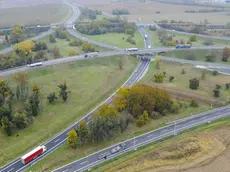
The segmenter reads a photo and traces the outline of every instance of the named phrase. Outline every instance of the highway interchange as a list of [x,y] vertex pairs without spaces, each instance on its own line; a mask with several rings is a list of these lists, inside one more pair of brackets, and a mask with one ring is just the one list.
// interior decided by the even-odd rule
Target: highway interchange
[[[174,122],[174,123],[159,129],[131,139],[126,141],[127,148],[119,153],[109,156],[107,160],[119,155],[120,154],[134,149],[141,146],[160,139],[170,135],[175,134],[184,130],[201,124],[208,123],[214,120],[230,115],[230,107],[227,106],[200,114],[186,119]],[[87,114],[80,120],[75,123],[43,144],[47,147],[47,151],[43,155],[31,162],[26,165],[22,164],[19,158],[0,169],[1,172],[7,172],[22,171],[34,164],[48,155],[58,148],[60,146],[66,142],[68,131],[76,127],[79,123],[83,119],[89,122],[92,114],[95,110],[99,108],[102,104],[106,103],[110,104],[115,93]],[[98,156],[107,151],[108,151],[118,145],[114,145],[110,147],[76,161],[54,171],[83,171],[93,167],[105,161],[106,160],[98,160]],[[122,49],[105,44],[94,41],[83,37],[78,33],[74,31],[73,27],[67,27],[67,30],[75,37],[94,44],[111,49],[116,51],[98,53],[100,57],[115,55],[120,55],[127,54],[124,49]],[[121,87],[128,87],[139,81],[147,69],[150,63],[150,60],[143,60],[137,67],[130,77]],[[164,60],[172,61],[182,63],[189,63],[195,65],[202,65],[207,66],[210,68],[220,69],[219,68],[228,70],[230,67],[229,65],[216,64],[212,64],[204,62],[198,62],[180,59],[166,57],[162,57],[163,61]],[[44,62],[44,66],[54,65],[60,63],[64,63],[79,60],[85,59],[83,55],[79,55],[81,56],[67,57],[59,59],[51,60]],[[146,38],[145,43],[145,48],[140,49],[138,53],[145,53],[149,52],[156,53],[158,52],[175,50],[175,48],[167,48],[163,47],[157,48],[148,48],[149,44],[151,47],[151,40]],[[78,8],[68,3],[72,7],[73,13],[72,17],[65,23],[68,25],[72,24],[79,16],[80,12]],[[20,67],[0,72],[0,76],[3,76],[15,73],[21,71],[30,70],[26,67]],[[190,49],[219,49],[224,47],[222,46],[214,46],[210,47],[193,47]],[[47,31],[35,38],[30,39],[36,40],[49,34],[53,32],[53,30]],[[142,35],[147,34],[143,28],[138,28]],[[0,52],[7,52],[12,51],[12,48],[8,48]]]

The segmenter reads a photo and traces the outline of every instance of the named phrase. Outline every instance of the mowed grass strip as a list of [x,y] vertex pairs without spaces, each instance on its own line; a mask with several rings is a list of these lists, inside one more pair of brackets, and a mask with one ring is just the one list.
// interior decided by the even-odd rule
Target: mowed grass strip
[[[41,113],[34,119],[34,123],[24,130],[20,130],[11,137],[5,136],[1,131],[0,134],[1,154],[0,161],[0,165],[3,165],[19,156],[20,156],[42,143],[72,124],[77,121],[94,107],[107,97],[120,86],[121,86],[130,75],[137,65],[137,61],[134,57],[123,56],[125,65],[123,70],[119,70],[119,61],[120,57],[116,56],[112,57],[109,57],[79,61],[70,63],[32,70],[28,72],[29,76],[29,89],[35,83],[37,83],[41,89]],[[69,96],[68,101],[64,104],[60,99],[56,104],[52,105],[48,104],[47,98],[48,94],[55,91],[58,96],[58,90],[57,85],[64,82],[65,80],[71,93]],[[16,134],[20,135],[17,138]]]
[[125,40],[130,36],[128,34],[118,33],[110,33],[98,35],[83,35],[86,37],[93,40],[104,43],[110,45],[115,46],[121,48],[130,48],[135,47],[140,48],[144,48],[144,40],[140,32],[136,31],[134,35],[133,40],[136,41],[136,45],[131,44]]
[[62,3],[53,3],[49,4],[42,4],[25,7],[19,7],[3,9],[0,10],[0,27],[11,27],[17,25],[38,25],[36,24],[44,25],[54,23],[62,23],[68,19],[71,16],[72,12],[70,7],[69,6]]

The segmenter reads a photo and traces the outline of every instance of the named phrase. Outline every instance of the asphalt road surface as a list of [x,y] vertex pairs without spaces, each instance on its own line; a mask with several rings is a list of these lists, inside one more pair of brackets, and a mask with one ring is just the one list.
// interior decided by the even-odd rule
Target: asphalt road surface
[[[123,154],[126,152],[137,149],[137,148],[172,135],[175,135],[183,131],[203,124],[210,123],[215,120],[228,116],[230,116],[230,106],[225,106],[227,107],[223,107],[202,113],[197,115],[191,116],[187,118],[172,122],[172,123],[164,127],[158,129],[136,137],[130,139],[120,143],[114,145],[83,158],[76,161],[58,169],[54,170],[54,172],[79,172],[87,170],[100,164],[119,155]],[[126,143],[126,148],[121,150],[116,153],[112,154],[110,151],[122,143]],[[98,156],[103,154],[107,152],[108,153],[107,157],[103,159],[98,160]]]

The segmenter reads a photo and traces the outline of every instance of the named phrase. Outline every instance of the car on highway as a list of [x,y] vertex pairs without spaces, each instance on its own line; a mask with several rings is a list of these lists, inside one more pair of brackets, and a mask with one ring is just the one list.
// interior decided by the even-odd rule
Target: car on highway
[[122,143],[120,144],[114,148],[109,151],[111,152],[109,153],[114,154],[120,151],[121,150],[122,150],[126,148],[126,144],[124,143]]
[[105,152],[105,153],[99,155],[98,158],[99,160],[104,159],[106,159],[108,155],[109,157],[110,153],[109,152]]

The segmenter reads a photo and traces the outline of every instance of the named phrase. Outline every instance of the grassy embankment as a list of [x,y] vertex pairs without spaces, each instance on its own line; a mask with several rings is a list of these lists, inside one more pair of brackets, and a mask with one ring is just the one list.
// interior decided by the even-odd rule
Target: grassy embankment
[[[1,131],[0,134],[1,154],[0,161],[0,165],[3,165],[42,143],[67,127],[74,122],[78,120],[103,100],[106,98],[122,84],[130,75],[136,66],[138,61],[132,57],[123,57],[125,58],[124,62],[125,66],[124,70],[120,70],[118,65],[120,57],[114,56],[112,57],[107,57],[103,58],[86,60],[40,68],[28,71],[29,79],[29,89],[35,83],[37,83],[41,89],[41,113],[35,118],[33,123],[27,128],[23,130],[20,130],[11,137],[5,136]],[[57,85],[64,82],[65,80],[71,92],[66,103],[64,103],[60,100],[53,105],[48,104],[47,98],[48,94],[55,91],[58,96],[58,89]],[[10,79],[10,77],[6,77],[5,79]],[[12,81],[9,82],[13,85]],[[18,134],[18,137],[15,135]]]

